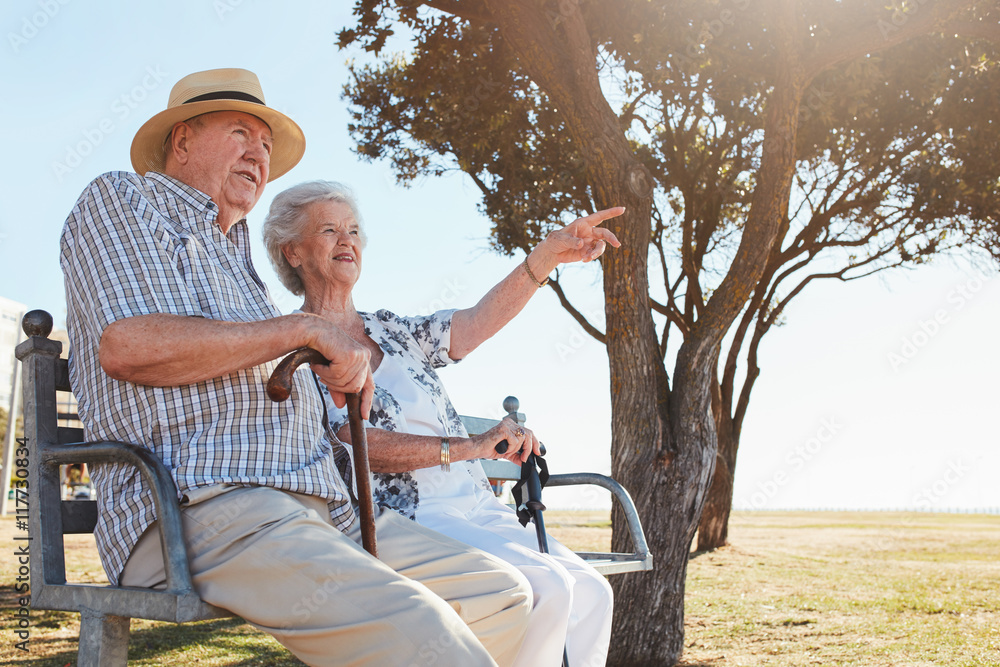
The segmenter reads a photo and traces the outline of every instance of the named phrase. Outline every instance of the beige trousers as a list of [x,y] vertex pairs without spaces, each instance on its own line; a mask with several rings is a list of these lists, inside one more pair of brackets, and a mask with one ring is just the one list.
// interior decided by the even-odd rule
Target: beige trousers
[[[196,504],[182,507],[183,526],[194,586],[204,600],[234,613],[276,638],[306,664],[320,666],[372,665],[376,666],[511,665],[525,636],[532,600],[531,588],[522,574],[499,559],[452,540],[387,510],[376,516],[376,531],[380,560],[373,559],[362,548],[358,521],[346,535],[332,526],[325,500],[264,487],[237,487]],[[125,586],[160,587],[166,583],[159,534],[155,525],[144,533],[126,564],[120,580]]]

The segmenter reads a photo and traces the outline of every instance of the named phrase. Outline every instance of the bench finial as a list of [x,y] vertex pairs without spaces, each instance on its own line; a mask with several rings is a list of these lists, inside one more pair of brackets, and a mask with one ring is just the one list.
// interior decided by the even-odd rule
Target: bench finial
[[503,409],[509,414],[516,413],[519,408],[519,402],[517,398],[513,396],[509,396],[504,399],[503,404]]
[[53,327],[53,320],[51,315],[43,310],[38,309],[29,311],[25,314],[22,320],[22,328],[28,337],[39,336],[47,338],[51,332]]

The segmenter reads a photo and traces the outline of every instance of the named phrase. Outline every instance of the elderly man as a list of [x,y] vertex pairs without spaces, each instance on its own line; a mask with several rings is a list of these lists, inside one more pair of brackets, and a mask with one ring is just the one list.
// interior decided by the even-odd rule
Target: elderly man
[[[309,665],[509,664],[523,640],[532,596],[525,578],[504,563],[386,511],[375,519],[381,562],[360,549],[360,531],[341,470],[346,452],[326,427],[325,404],[314,376],[306,370],[296,373],[290,401],[272,404],[265,396],[265,384],[279,357],[303,345],[315,348],[333,362],[313,369],[341,405],[345,392],[362,392],[364,411],[372,398],[369,352],[324,319],[307,314],[280,315],[251,263],[246,218],[268,182],[293,168],[305,150],[302,132],[293,121],[266,105],[256,76],[247,70],[227,69],[190,74],[172,88],[168,108],[145,123],[132,142],[132,163],[138,173],[112,172],[97,178],[86,189],[67,220],[61,240],[61,265],[65,276],[72,382],[88,439],[139,443],[157,454],[172,473],[179,490],[186,544],[195,587],[206,601],[236,613],[271,634]],[[122,585],[152,587],[164,584],[164,569],[151,498],[141,478],[127,466],[113,463],[93,469],[101,513],[95,536],[109,580]]]

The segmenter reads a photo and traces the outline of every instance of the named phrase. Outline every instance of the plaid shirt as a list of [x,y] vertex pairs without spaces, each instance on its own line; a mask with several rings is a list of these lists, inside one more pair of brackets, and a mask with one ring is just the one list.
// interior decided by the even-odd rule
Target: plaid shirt
[[[280,316],[250,260],[247,222],[240,221],[224,236],[216,222],[217,208],[208,196],[165,175],[112,172],[95,179],[83,193],[66,222],[61,239],[61,265],[66,282],[67,324],[71,344],[70,377],[87,439],[132,442],[154,451],[172,473],[181,498],[198,488],[220,484],[268,486],[327,499],[335,524],[345,531],[354,518],[346,486],[334,461],[344,450],[325,435],[323,402],[308,367],[296,372],[291,399],[282,403],[270,402],[264,390],[275,361],[202,382],[183,386],[155,387],[114,380],[102,371],[97,353],[104,328],[121,319],[155,312],[236,322],[252,322]],[[142,533],[156,519],[149,489],[133,468],[124,464],[95,465],[92,472],[100,508],[95,536],[109,580],[115,584],[130,553]]]

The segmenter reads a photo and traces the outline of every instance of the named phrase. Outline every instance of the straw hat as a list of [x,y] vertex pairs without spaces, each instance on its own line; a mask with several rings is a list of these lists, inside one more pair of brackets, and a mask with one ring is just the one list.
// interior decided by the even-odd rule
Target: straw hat
[[205,113],[220,111],[240,111],[256,116],[269,126],[274,141],[270,161],[269,181],[278,178],[297,164],[305,150],[304,134],[299,126],[285,115],[266,106],[263,93],[257,76],[246,69],[228,68],[193,73],[179,80],[171,90],[167,109],[155,115],[138,130],[131,147],[131,161],[134,169],[141,174],[151,171],[163,171],[166,159],[165,142],[175,124]]

